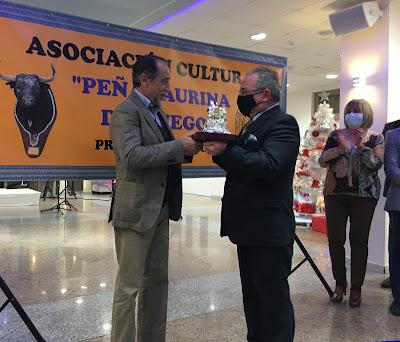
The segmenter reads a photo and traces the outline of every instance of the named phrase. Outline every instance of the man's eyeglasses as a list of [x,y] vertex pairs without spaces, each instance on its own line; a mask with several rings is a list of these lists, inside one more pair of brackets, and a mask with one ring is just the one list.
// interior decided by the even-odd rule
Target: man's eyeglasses
[[240,89],[239,94],[243,96],[250,95],[254,95],[262,92],[266,89]]

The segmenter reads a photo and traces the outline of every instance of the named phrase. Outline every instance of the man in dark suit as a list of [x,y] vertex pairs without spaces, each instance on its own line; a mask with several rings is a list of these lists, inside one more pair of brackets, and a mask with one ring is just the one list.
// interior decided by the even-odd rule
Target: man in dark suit
[[[400,120],[398,120],[388,123],[385,124],[384,129],[382,133],[385,137],[387,131],[395,129],[400,127]],[[390,181],[388,177],[386,177],[385,180],[383,192],[383,196],[386,197],[387,197],[387,193],[390,186]],[[391,288],[391,281],[390,277],[389,277],[382,281],[381,286],[381,287],[386,288]]]
[[113,304],[111,342],[127,342],[135,341],[136,330],[135,317],[136,298],[138,295],[138,323],[137,342],[161,342],[165,340],[168,288],[169,219],[177,221],[181,216],[182,194],[182,181],[180,164],[199,151],[199,147],[188,134],[175,141],[164,114],[160,108],[169,89],[170,69],[165,59],[152,55],[147,55],[138,60],[133,70],[133,80],[134,88],[130,96],[117,107],[113,114],[110,129],[116,160],[116,184],[112,202],[110,215],[115,233],[115,243],[118,265]]
[[295,118],[282,111],[279,105],[280,89],[276,72],[263,67],[259,67],[247,73],[241,84],[240,91],[237,101],[239,109],[243,115],[249,116],[250,120],[235,143],[213,142],[204,143],[203,150],[213,156],[213,161],[226,171],[226,179],[222,203],[221,226],[221,236],[227,236],[237,247],[244,307],[248,331],[247,337],[248,341],[262,341],[275,342],[292,341],[294,336],[294,314],[287,280],[291,267],[295,229],[295,221],[292,209],[293,198],[292,187],[295,164],[298,153],[300,139],[298,125]]
[[393,301],[389,308],[390,312],[396,316],[400,316],[400,127],[387,130],[385,137],[385,151],[384,166],[388,187],[386,193],[386,198],[385,209],[389,214],[390,219],[389,228],[389,243],[388,247],[389,253],[390,284],[393,296]]

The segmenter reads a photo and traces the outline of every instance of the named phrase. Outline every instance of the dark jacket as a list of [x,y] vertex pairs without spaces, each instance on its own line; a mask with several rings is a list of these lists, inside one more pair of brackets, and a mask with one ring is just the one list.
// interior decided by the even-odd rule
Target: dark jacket
[[385,211],[400,211],[400,127],[387,131],[385,137],[385,151],[384,168],[387,179],[389,182],[386,196]]
[[[388,123],[385,124],[383,132],[382,133],[384,137],[386,133],[386,132],[390,130],[395,129],[400,127],[400,120],[398,120]],[[387,197],[387,193],[389,189],[390,185],[390,181],[387,176],[385,179],[384,185],[383,196],[386,197]]]
[[329,136],[324,149],[319,159],[320,166],[328,169],[323,191],[324,195],[350,194],[365,197],[373,198],[377,200],[379,199],[381,187],[378,172],[383,165],[384,143],[384,139],[382,134],[368,130],[363,140],[364,147],[360,150],[353,148],[348,150],[343,154],[339,154],[339,134],[348,132],[345,130],[335,130]]
[[298,125],[295,118],[285,113],[277,106],[264,113],[255,121],[248,125],[246,132],[233,143],[229,144],[224,153],[212,159],[227,172],[224,193],[222,200],[221,229],[221,236],[228,236],[232,242],[239,245],[284,246],[292,244],[294,239],[295,221],[292,208],[293,202],[293,194],[292,185],[296,159],[298,154],[300,138]]

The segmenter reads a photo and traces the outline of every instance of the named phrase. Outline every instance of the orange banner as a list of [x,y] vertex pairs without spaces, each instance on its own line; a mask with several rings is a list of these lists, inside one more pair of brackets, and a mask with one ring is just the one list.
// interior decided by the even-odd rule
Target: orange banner
[[[228,59],[208,54],[209,50],[199,53],[195,42],[183,41],[187,46],[194,46],[193,51],[184,51],[179,48],[179,40],[166,36],[163,43],[160,35],[124,28],[126,34],[120,35],[121,27],[108,25],[107,33],[97,33],[95,28],[90,32],[82,32],[71,24],[71,16],[62,26],[63,15],[53,15],[54,26],[50,23],[27,22],[0,12],[0,110],[1,114],[0,129],[0,179],[10,178],[10,171],[13,166],[20,168],[27,167],[31,170],[41,166],[41,173],[51,170],[57,175],[57,170],[79,168],[105,168],[110,171],[115,163],[108,128],[114,107],[130,94],[132,88],[131,71],[137,56],[152,52],[170,61],[171,75],[171,90],[163,108],[168,115],[170,124],[177,138],[188,131],[198,131],[204,126],[210,100],[226,106],[227,112],[228,129],[235,133],[236,98],[241,78],[251,68],[264,63],[247,61],[238,57],[241,51],[236,49],[238,55]],[[206,153],[201,153],[194,158],[193,167],[201,167],[214,165]],[[285,66],[284,59],[277,57],[278,62],[271,65],[281,76]],[[101,178],[112,176],[112,171],[102,177],[92,177]],[[152,41],[153,34],[155,45],[143,41]],[[25,11],[33,10],[20,6]],[[103,27],[107,24],[95,22]],[[176,42],[172,48],[170,40]],[[83,19],[76,18],[82,25]],[[92,178],[88,172],[85,178]],[[115,38],[117,32],[121,38]]]

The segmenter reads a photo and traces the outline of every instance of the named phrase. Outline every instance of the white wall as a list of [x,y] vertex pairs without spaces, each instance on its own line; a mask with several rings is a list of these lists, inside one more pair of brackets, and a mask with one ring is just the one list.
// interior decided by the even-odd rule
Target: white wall
[[390,5],[389,12],[389,75],[388,98],[387,118],[389,122],[400,119],[400,103],[398,94],[399,90],[400,68],[399,58],[400,54],[400,27],[399,23],[400,11],[400,1],[392,1]]
[[223,193],[223,189],[225,181],[225,177],[216,177],[214,178],[189,178],[183,179],[183,192],[185,193],[198,195],[205,196],[215,196],[222,197]]
[[312,113],[312,91],[309,89],[304,89],[297,92],[292,92],[288,93],[287,98],[287,112],[292,115],[297,119],[300,129],[300,134],[302,138],[311,121],[312,115],[315,113]]

